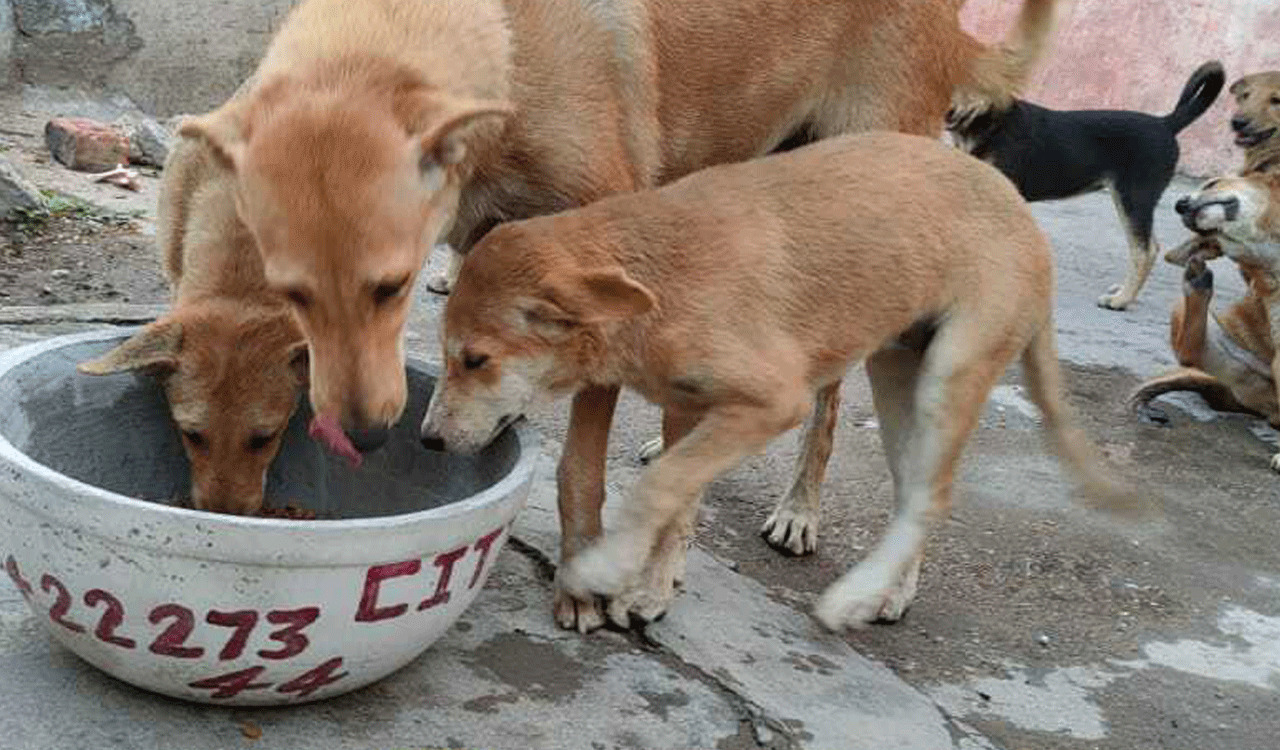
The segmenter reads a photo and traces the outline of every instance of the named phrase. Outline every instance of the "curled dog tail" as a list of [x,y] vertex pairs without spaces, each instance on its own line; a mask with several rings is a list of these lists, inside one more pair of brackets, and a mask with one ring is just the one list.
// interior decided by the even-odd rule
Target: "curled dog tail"
[[1215,101],[1225,83],[1225,74],[1222,64],[1216,60],[1207,62],[1194,71],[1188,80],[1173,111],[1162,119],[1175,135],[1202,115]]
[[1014,95],[1021,91],[1035,66],[1046,52],[1055,26],[1056,0],[1024,0],[1019,16],[1009,36],[1000,44],[985,47],[975,44],[980,49],[972,61],[967,80],[959,84],[953,93],[952,112],[956,116],[972,115],[991,109],[1006,109],[1011,105]]
[[1153,508],[1152,502],[1138,493],[1134,488],[1116,479],[1097,448],[1078,427],[1070,410],[1062,399],[1061,376],[1057,356],[1053,323],[1048,319],[1033,338],[1023,354],[1024,378],[1031,398],[1042,412],[1045,428],[1053,450],[1079,484],[1088,506],[1114,514],[1132,517],[1149,515]]

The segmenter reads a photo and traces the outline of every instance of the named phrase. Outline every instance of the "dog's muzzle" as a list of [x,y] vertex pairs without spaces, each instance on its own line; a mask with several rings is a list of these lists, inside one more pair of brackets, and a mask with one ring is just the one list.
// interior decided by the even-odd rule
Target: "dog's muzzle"
[[383,427],[369,428],[345,430],[347,436],[356,450],[363,454],[371,452],[380,448],[388,442],[390,435],[390,429]]
[[1240,208],[1239,200],[1234,196],[1229,196],[1204,200],[1198,200],[1190,196],[1183,196],[1175,204],[1175,210],[1181,218],[1185,226],[1192,231],[1203,234],[1214,230],[1214,228],[1206,228],[1201,226],[1201,221],[1205,211],[1217,208],[1222,211],[1224,221],[1228,222],[1233,221],[1237,218]]

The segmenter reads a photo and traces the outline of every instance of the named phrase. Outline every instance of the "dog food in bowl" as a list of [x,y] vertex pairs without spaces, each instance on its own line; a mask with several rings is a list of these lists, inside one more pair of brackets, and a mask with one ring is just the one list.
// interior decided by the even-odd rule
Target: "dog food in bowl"
[[419,445],[418,428],[434,380],[424,365],[409,366],[410,404],[387,445],[355,471],[308,439],[306,408],[295,415],[268,479],[267,498],[280,498],[284,517],[238,517],[174,507],[167,499],[186,495],[186,461],[159,386],[150,378],[129,375],[94,377],[77,374],[75,365],[119,343],[128,333],[110,331],[57,338],[0,354],[0,559],[7,576],[56,639],[86,660],[122,680],[168,695],[203,702],[256,705],[302,702],[347,692],[385,676],[420,654],[457,619],[482,587],[527,494],[536,452],[530,431],[518,425],[474,458],[430,452]]

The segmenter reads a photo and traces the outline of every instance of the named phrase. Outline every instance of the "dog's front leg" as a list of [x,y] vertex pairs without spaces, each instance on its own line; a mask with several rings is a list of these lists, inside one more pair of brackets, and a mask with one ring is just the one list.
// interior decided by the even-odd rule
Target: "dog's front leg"
[[707,484],[744,457],[763,450],[771,438],[797,425],[809,407],[801,398],[795,403],[769,408],[737,406],[711,410],[684,439],[670,447],[644,471],[622,511],[622,520],[617,529],[571,561],[562,580],[566,589],[580,599],[592,594],[614,597],[637,583],[655,547],[671,525],[689,517]]
[[1180,366],[1203,369],[1210,306],[1213,294],[1213,275],[1202,256],[1193,256],[1188,260],[1184,274],[1183,288],[1184,296],[1179,302],[1171,317],[1170,326],[1171,345]]
[[567,592],[562,582],[566,565],[587,546],[602,534],[601,511],[605,498],[605,467],[609,432],[619,393],[618,387],[589,387],[576,395],[573,400],[568,431],[557,473],[557,496],[561,530],[561,555],[555,588],[554,611],[557,623],[564,628],[585,633],[604,625],[604,617],[599,600],[594,596],[576,597]]
[[[619,627],[628,627],[634,618],[642,622],[657,620],[666,610],[674,596],[675,590],[685,577],[688,550],[691,546],[701,499],[701,495],[661,531],[644,569],[636,581],[610,600],[607,612],[610,621]],[[702,417],[702,411],[692,412],[668,407],[663,413],[661,443],[675,445],[691,432]]]

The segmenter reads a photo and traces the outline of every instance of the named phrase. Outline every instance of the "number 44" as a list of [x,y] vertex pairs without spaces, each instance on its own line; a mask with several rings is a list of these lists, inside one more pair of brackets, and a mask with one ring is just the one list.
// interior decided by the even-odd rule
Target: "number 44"
[[[266,670],[266,666],[256,666],[188,683],[189,687],[213,691],[209,697],[218,700],[232,699],[247,690],[258,690],[271,688],[273,684],[264,682],[253,682]],[[320,688],[333,683],[347,676],[348,672],[334,673],[342,667],[343,657],[335,657],[299,676],[275,687],[276,693],[291,694],[299,698],[306,698]]]

